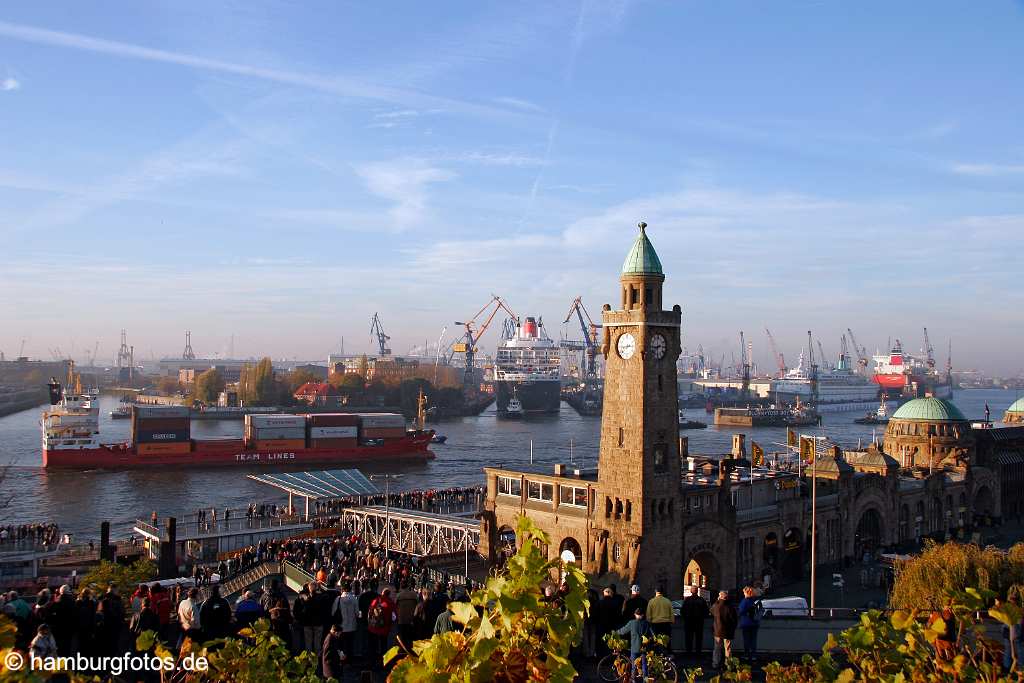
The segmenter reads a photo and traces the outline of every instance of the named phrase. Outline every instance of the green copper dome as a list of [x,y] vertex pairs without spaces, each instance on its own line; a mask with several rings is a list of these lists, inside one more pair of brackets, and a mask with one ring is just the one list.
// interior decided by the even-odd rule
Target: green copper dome
[[638,224],[640,232],[625,259],[622,270],[622,275],[637,274],[650,274],[663,275],[662,264],[645,232],[646,224],[642,222]]
[[947,400],[935,398],[922,398],[912,400],[901,406],[892,416],[892,420],[913,420],[933,422],[966,421],[967,419],[956,406]]
[[1024,413],[1024,397],[1023,397],[1016,400],[1007,410],[1007,412],[1020,413]]

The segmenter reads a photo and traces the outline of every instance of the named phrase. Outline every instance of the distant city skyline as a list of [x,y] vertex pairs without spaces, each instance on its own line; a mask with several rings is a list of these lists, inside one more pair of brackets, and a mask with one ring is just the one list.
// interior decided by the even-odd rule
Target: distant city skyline
[[[954,367],[1007,375],[1021,373],[1024,320],[1021,255],[1024,250],[1024,75],[1024,3],[843,4],[800,2],[764,3],[584,2],[429,6],[413,3],[210,6],[206,3],[13,4],[0,8],[0,124],[5,132],[0,168],[0,351],[49,359],[51,348],[111,359],[124,327],[140,358],[180,355],[189,328],[197,355],[225,354],[233,334],[235,355],[318,359],[339,349],[371,353],[370,318],[379,310],[395,353],[457,335],[456,327],[498,293],[521,315],[541,316],[556,339],[573,298],[580,296],[596,321],[604,303],[616,304],[616,276],[640,220],[644,220],[667,273],[665,302],[683,306],[683,343],[729,361],[744,330],[762,367],[772,368],[764,328],[770,328],[791,366],[811,329],[833,358],[848,326],[871,354],[896,337],[915,353],[927,326],[941,367],[952,339]],[[500,318],[481,345],[491,353],[500,330]]]

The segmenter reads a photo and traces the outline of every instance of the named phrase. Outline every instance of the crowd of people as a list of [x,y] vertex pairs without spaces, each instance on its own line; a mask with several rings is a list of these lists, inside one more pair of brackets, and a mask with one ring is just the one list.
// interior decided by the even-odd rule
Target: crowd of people
[[346,508],[361,505],[384,506],[386,501],[389,507],[435,512],[443,510],[462,509],[460,510],[476,509],[482,502],[485,491],[481,485],[473,487],[456,487],[440,489],[413,490],[386,494],[382,493],[370,495],[344,497],[327,501],[318,501],[314,504],[317,516],[337,514]]
[[47,546],[56,544],[61,541],[59,526],[55,523],[30,523],[28,524],[0,526],[0,544],[39,545]]

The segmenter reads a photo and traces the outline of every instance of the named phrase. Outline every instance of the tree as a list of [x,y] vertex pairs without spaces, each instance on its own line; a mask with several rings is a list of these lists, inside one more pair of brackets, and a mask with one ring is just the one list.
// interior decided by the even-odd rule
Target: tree
[[216,404],[220,393],[225,389],[225,382],[220,372],[215,368],[211,368],[200,374],[195,380],[192,395],[194,400],[209,405]]
[[[473,592],[469,602],[452,602],[453,620],[462,625],[462,630],[437,635],[413,644],[413,653],[398,660],[387,680],[397,683],[464,681],[468,683],[495,681],[499,683],[534,681],[570,682],[578,675],[568,657],[570,648],[579,641],[584,617],[589,609],[586,577],[576,565],[547,559],[539,547],[549,545],[549,537],[524,516],[519,519],[517,536],[523,544],[507,564],[505,574],[488,579],[486,587]],[[545,599],[540,586],[561,573],[563,583],[556,600]],[[396,646],[384,658],[388,662],[402,654]]]
[[108,585],[113,584],[121,595],[130,595],[140,583],[145,583],[157,578],[157,568],[151,560],[141,559],[130,565],[125,565],[114,562],[102,561],[83,576],[81,582],[83,586],[95,584],[100,591],[105,590]]
[[296,369],[286,375],[285,384],[289,393],[294,394],[297,389],[307,383],[319,383],[323,380],[312,372],[306,369]]
[[169,396],[179,393],[181,390],[181,386],[176,377],[166,376],[161,376],[156,383],[156,387],[159,393]]
[[368,381],[369,377],[369,361],[367,355],[363,354],[360,359],[358,368],[358,372],[364,380]]
[[970,587],[986,590],[992,590],[1004,596],[1013,585],[1024,584],[1024,544],[1017,544],[1008,551],[1003,551],[993,547],[982,549],[976,545],[951,542],[940,544],[929,542],[922,553],[898,566],[889,601],[891,607],[898,609],[928,608],[937,609],[944,607],[948,589],[963,591]]
[[277,404],[279,397],[278,388],[275,379],[272,362],[269,357],[263,357],[248,375],[246,384],[251,384],[252,396],[250,400],[256,405],[267,406]]

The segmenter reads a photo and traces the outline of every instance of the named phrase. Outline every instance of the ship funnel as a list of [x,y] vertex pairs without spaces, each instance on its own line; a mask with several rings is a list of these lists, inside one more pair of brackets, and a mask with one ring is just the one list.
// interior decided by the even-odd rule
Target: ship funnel
[[523,326],[522,331],[523,336],[527,338],[538,338],[538,327],[535,318],[531,317],[527,317]]
[[50,405],[58,405],[62,397],[62,386],[53,376],[47,386],[48,388]]

